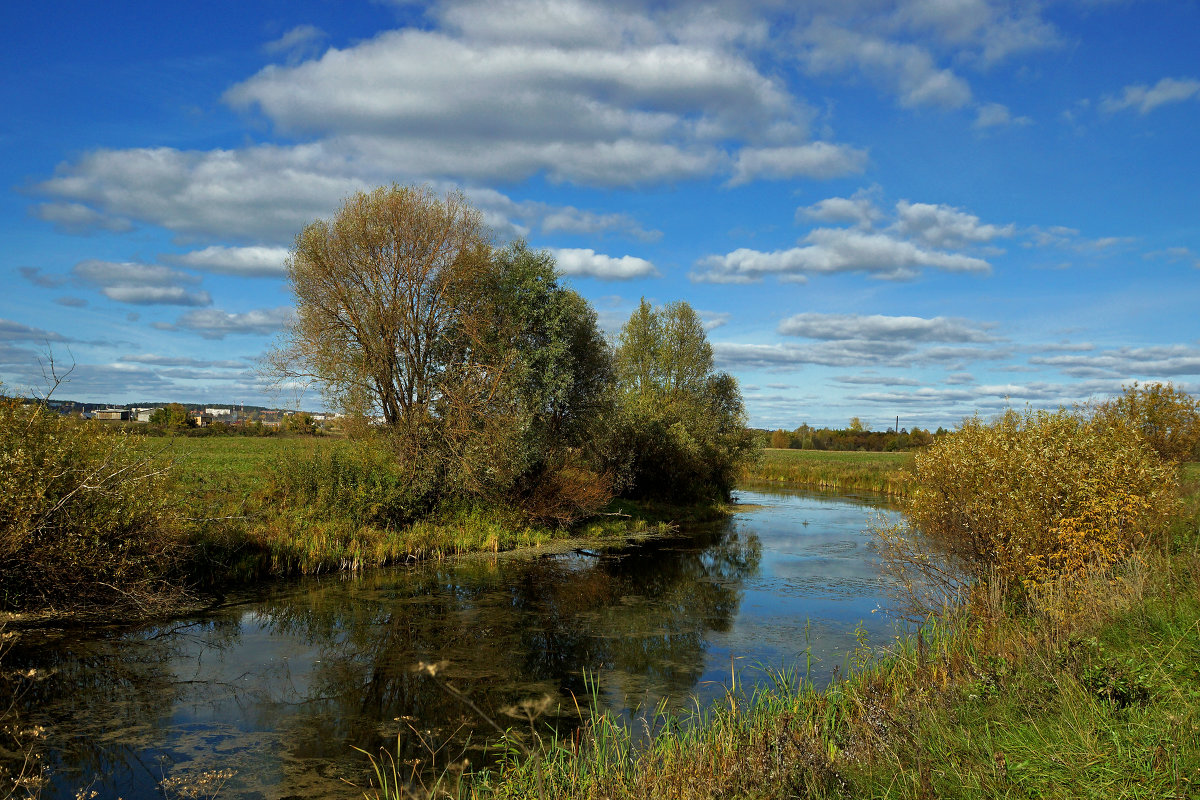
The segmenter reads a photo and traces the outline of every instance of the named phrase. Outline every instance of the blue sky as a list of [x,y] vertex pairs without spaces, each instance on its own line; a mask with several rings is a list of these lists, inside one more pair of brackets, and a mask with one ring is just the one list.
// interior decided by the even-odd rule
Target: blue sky
[[1193,2],[922,0],[814,0],[810,2],[447,2],[287,2],[175,4],[6,3],[0,196],[5,290],[0,296],[0,379],[11,393],[42,386],[39,355],[76,366],[60,396],[119,404],[143,399],[289,404],[295,396],[272,394],[253,367],[291,313],[283,265],[292,238],[309,220],[330,215],[349,192],[392,182],[463,188],[503,241],[518,236],[556,253],[561,268],[614,332],[643,296],[657,303],[687,299],[706,319],[719,365],[740,378],[753,425],[792,428],[803,422],[841,427],[854,415],[874,428],[951,425],[964,416],[1016,406],[1052,407],[1109,395],[1130,381],[1167,380],[1200,391],[1200,147],[1200,4]]

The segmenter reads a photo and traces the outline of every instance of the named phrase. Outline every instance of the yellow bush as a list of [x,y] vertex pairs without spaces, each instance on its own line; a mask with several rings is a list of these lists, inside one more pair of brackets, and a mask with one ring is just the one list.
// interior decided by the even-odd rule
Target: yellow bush
[[968,586],[986,583],[1032,588],[1059,577],[1091,569],[1105,569],[1128,558],[1173,508],[1178,493],[1176,470],[1161,459],[1130,420],[1122,415],[1009,410],[991,423],[969,418],[956,433],[942,437],[914,459],[916,487],[905,505],[909,526],[877,526],[885,559],[911,590],[920,583],[941,597],[960,595]]
[[128,434],[104,429],[100,424],[68,419],[40,405],[0,398],[0,608],[14,609],[87,603],[142,603],[158,594],[164,583],[167,570],[179,548],[179,517],[170,492],[166,464],[145,454]]
[[1123,394],[1098,407],[1097,416],[1107,418],[1123,418],[1136,427],[1145,440],[1165,459],[1178,462],[1200,457],[1197,447],[1200,442],[1200,402],[1187,393],[1177,389],[1171,384],[1152,383],[1143,386],[1136,383],[1124,388]]

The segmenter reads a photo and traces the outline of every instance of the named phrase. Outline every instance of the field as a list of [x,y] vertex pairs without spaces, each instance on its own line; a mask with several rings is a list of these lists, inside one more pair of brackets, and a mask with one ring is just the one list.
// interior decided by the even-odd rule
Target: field
[[744,472],[742,482],[773,482],[827,489],[862,490],[897,496],[906,494],[909,479],[909,469],[912,463],[912,453],[826,451],[785,449],[765,449],[761,459]]
[[172,460],[185,487],[190,493],[218,490],[254,491],[265,487],[274,469],[285,462],[311,457],[314,453],[339,441],[335,438],[306,436],[288,437],[209,436],[205,437],[147,438],[145,447],[155,452],[161,452]]

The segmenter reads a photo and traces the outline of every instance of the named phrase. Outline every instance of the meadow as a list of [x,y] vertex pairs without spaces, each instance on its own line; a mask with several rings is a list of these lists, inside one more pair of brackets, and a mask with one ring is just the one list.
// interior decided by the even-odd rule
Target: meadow
[[835,489],[851,491],[869,491],[892,496],[902,496],[907,493],[911,480],[912,453],[906,452],[877,452],[827,451],[788,449],[764,449],[760,459],[743,470],[742,481],[746,483],[778,483],[824,489]]

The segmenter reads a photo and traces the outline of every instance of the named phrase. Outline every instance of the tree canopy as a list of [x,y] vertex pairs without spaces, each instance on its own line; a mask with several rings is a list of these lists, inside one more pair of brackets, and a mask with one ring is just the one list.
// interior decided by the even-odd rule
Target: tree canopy
[[594,509],[615,491],[680,500],[726,494],[749,447],[740,392],[732,376],[714,371],[712,350],[698,314],[685,302],[654,308],[643,301],[620,335],[615,353],[598,326],[596,313],[582,296],[561,283],[552,255],[517,241],[498,248],[479,214],[459,192],[437,197],[429,188],[392,186],[350,196],[331,219],[314,221],[298,235],[286,263],[298,314],[268,361],[278,380],[311,380],[320,386],[329,404],[360,420],[377,417],[399,469],[406,474],[404,508],[427,508],[445,499],[462,498],[521,506],[533,517],[563,522]]

